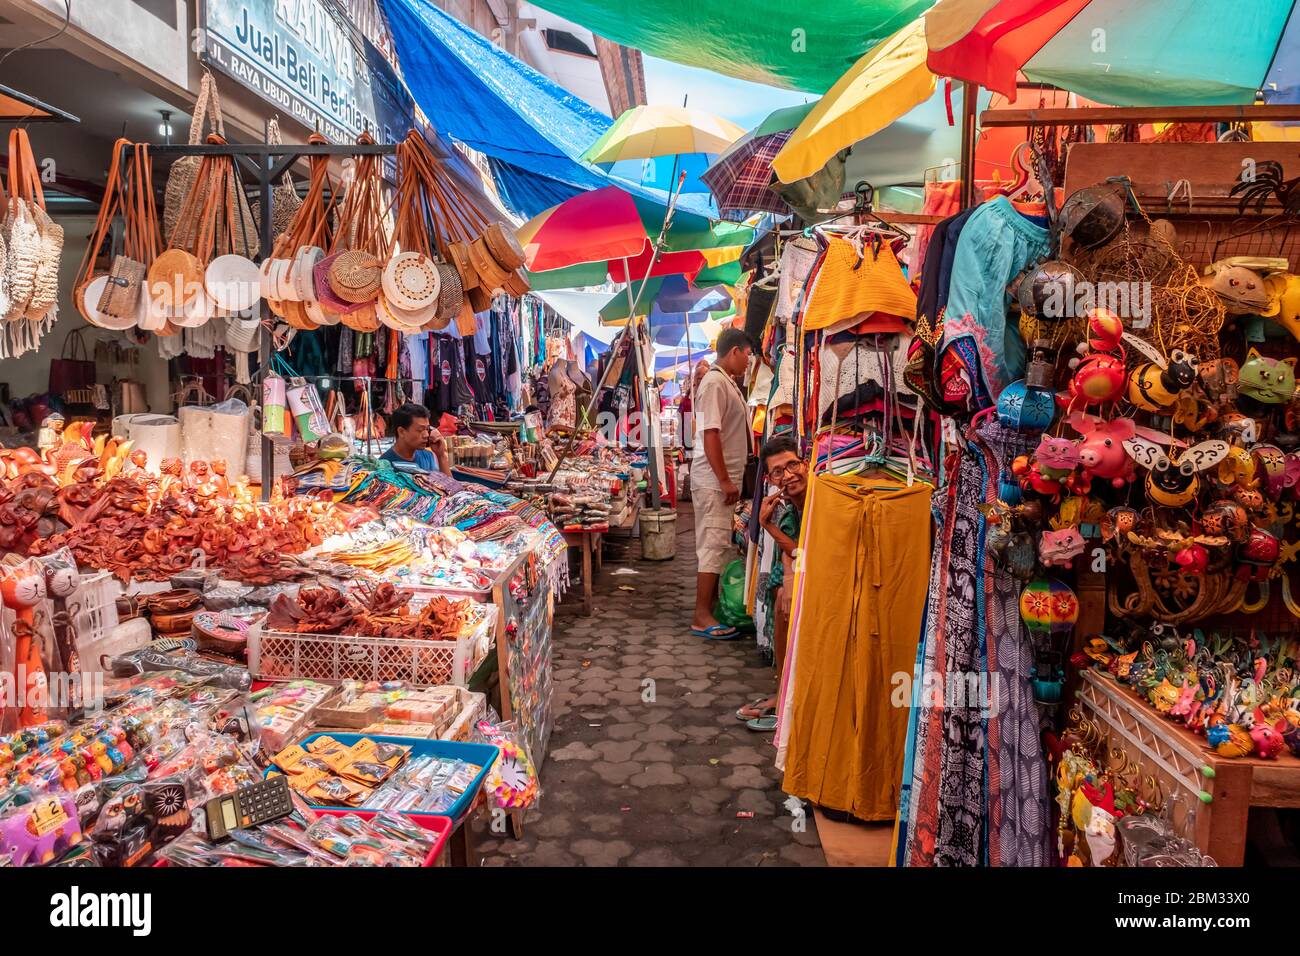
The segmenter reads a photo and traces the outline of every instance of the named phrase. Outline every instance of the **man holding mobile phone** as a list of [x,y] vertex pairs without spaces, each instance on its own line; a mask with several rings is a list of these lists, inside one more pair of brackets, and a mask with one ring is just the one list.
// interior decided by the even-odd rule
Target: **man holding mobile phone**
[[407,403],[396,409],[390,417],[395,436],[394,445],[380,457],[397,465],[406,464],[427,472],[439,471],[450,475],[450,464],[445,438],[438,429],[431,426],[429,411],[422,405]]

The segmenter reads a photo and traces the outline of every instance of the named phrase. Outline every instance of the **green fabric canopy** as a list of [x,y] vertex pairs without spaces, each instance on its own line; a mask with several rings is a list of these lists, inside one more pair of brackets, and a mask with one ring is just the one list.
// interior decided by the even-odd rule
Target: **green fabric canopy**
[[668,60],[751,81],[818,93],[825,92],[869,49],[907,25],[932,5],[933,0],[821,0],[817,3],[794,4],[781,0],[644,0],[632,8],[602,0],[541,0],[540,6],[609,39]]

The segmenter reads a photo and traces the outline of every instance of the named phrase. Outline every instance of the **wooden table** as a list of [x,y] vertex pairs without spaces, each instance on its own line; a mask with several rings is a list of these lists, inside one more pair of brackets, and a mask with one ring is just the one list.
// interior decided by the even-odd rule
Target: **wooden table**
[[593,561],[597,571],[602,567],[601,549],[604,531],[563,531],[563,537],[567,546],[580,550],[582,563],[582,612],[584,616],[591,616],[593,608]]
[[1300,760],[1286,752],[1276,760],[1264,760],[1257,757],[1223,758],[1207,746],[1206,739],[1165,718],[1134,692],[1095,671],[1083,672],[1077,701],[1084,716],[1096,722],[1109,737],[1109,747],[1124,750],[1130,760],[1141,765],[1143,775],[1151,774],[1160,780],[1167,798],[1179,787],[1195,809],[1195,843],[1221,866],[1243,865],[1249,807],[1300,808]]

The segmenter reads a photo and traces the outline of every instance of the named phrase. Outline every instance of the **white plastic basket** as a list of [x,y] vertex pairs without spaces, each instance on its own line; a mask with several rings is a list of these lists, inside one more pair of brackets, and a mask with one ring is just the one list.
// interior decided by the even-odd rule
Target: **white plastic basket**
[[293,633],[263,629],[259,624],[250,629],[248,644],[248,665],[250,673],[257,679],[274,681],[304,679],[331,682],[350,680],[373,681],[406,681],[420,685],[452,684],[463,688],[494,646],[497,607],[480,603],[474,607],[478,617],[470,634],[452,641],[436,641]]

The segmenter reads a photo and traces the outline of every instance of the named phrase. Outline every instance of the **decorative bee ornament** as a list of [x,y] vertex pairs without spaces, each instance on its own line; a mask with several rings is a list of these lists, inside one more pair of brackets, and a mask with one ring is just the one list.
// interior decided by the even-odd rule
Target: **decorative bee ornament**
[[1137,464],[1147,470],[1145,485],[1148,498],[1156,504],[1172,508],[1184,507],[1196,497],[1200,489],[1199,473],[1216,465],[1229,455],[1230,447],[1225,441],[1214,440],[1203,442],[1186,449],[1172,458],[1159,443],[1146,438],[1135,436],[1123,442],[1124,449]]

